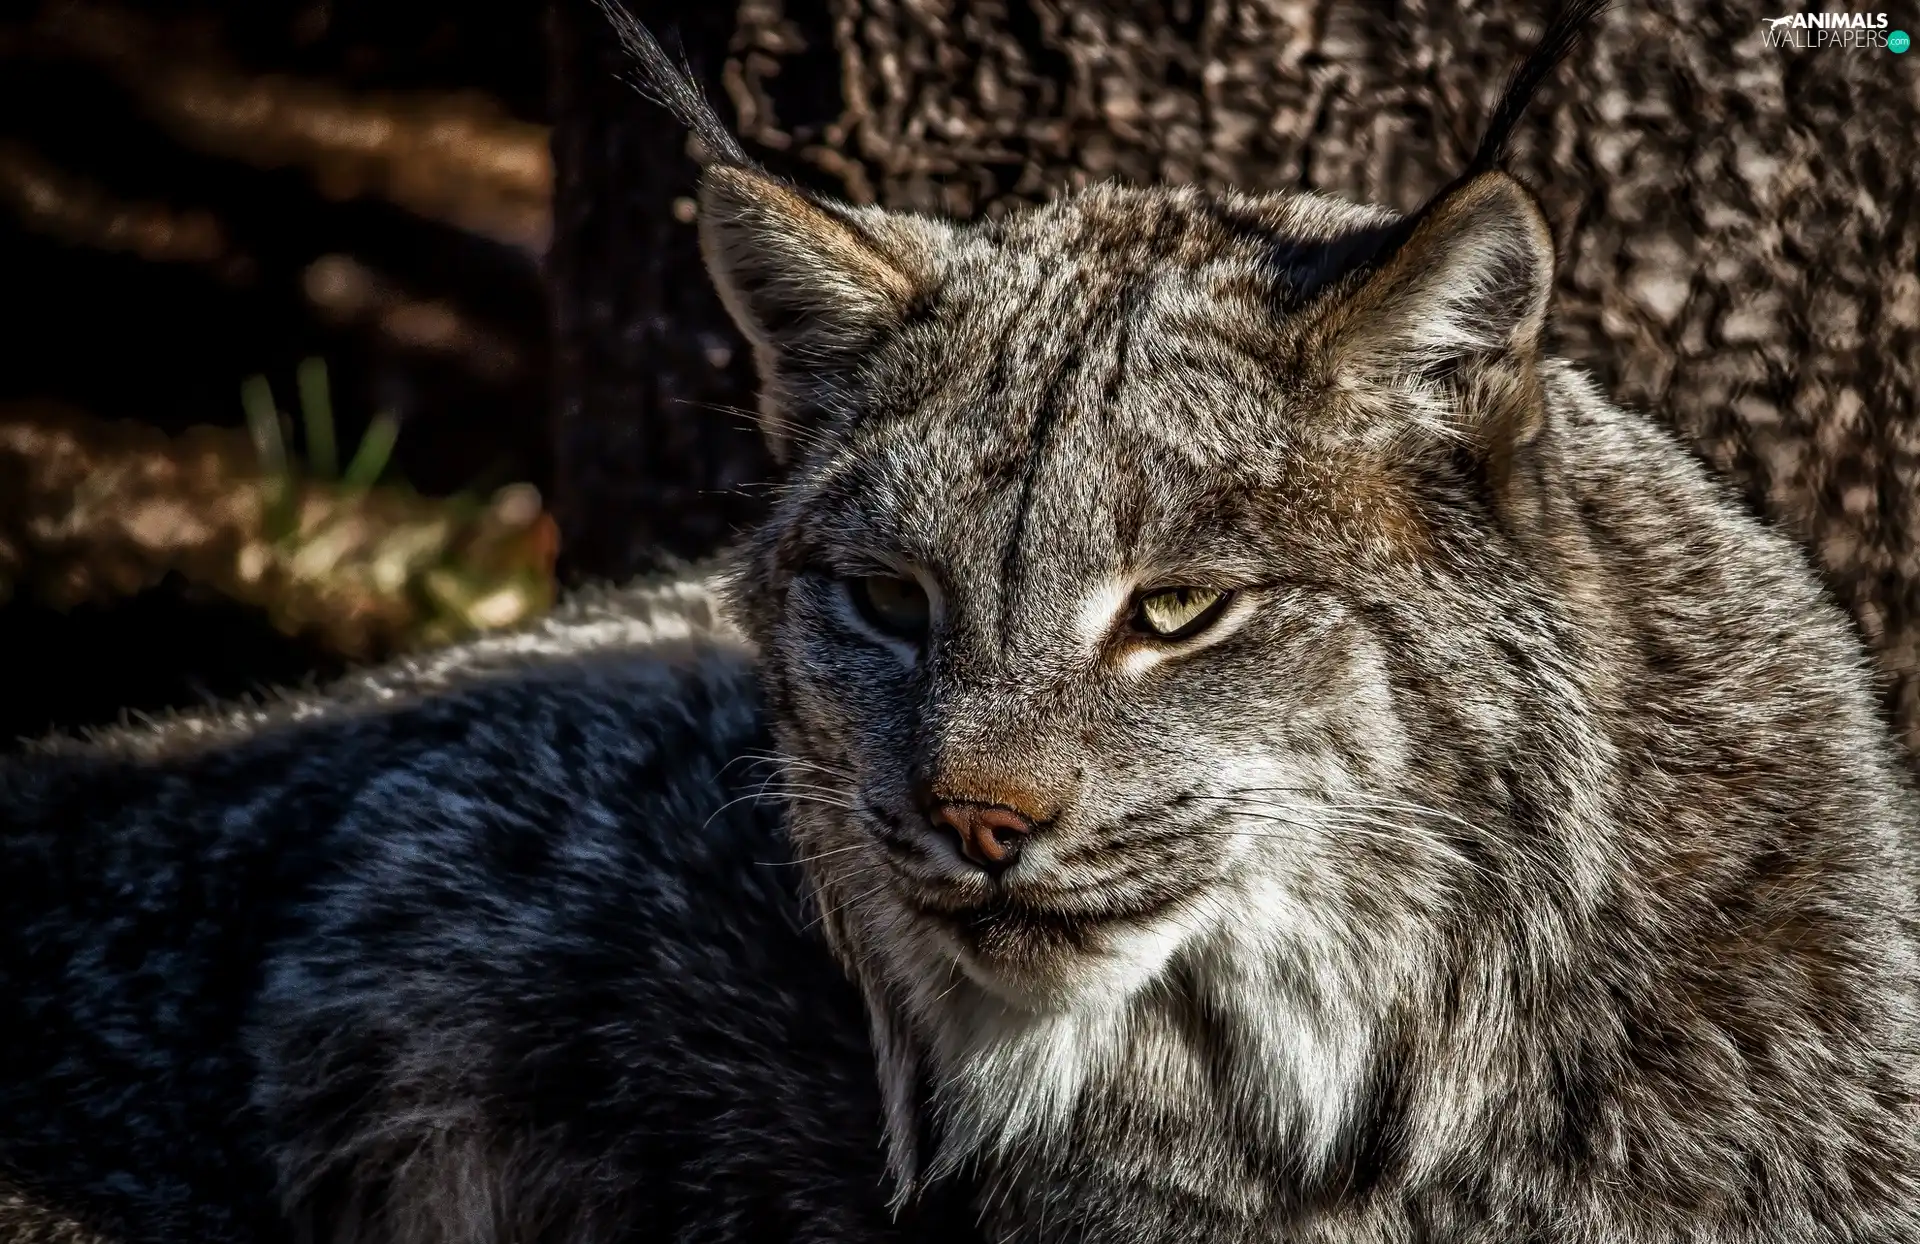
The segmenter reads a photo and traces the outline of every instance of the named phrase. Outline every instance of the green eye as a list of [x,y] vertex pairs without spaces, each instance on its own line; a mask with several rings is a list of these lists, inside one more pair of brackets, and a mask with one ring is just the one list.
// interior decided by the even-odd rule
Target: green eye
[[856,609],[865,621],[879,631],[893,637],[918,642],[925,637],[930,621],[930,605],[925,592],[914,579],[886,576],[868,576],[846,580],[846,588]]
[[1139,599],[1133,620],[1134,629],[1161,639],[1172,640],[1186,638],[1204,629],[1218,617],[1229,597],[1227,592],[1201,587],[1176,587],[1155,592]]

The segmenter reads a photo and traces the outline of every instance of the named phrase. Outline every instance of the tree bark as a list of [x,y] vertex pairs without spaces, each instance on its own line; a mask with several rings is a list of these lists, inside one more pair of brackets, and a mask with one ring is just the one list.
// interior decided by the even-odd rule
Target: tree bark
[[[1768,47],[1751,6],[1720,0],[1653,0],[1613,10],[1550,85],[1515,138],[1513,168],[1539,192],[1562,245],[1555,313],[1558,350],[1591,368],[1616,400],[1654,412],[1810,551],[1888,673],[1888,710],[1909,746],[1920,749],[1920,80],[1909,57],[1878,49]],[[743,0],[735,10],[646,5],[635,10],[659,32],[677,29],[753,151],[783,172],[853,200],[974,217],[1101,178],[1322,191],[1408,210],[1461,166],[1510,64],[1542,26],[1544,4],[1342,6],[1323,0]],[[729,490],[766,478],[766,463],[716,408],[752,406],[746,356],[700,274],[692,231],[672,214],[693,173],[664,114],[612,82],[618,60],[582,0],[555,0],[556,163],[559,175],[554,272],[561,335],[560,516],[576,570],[619,575],[647,563],[651,544],[698,555],[756,510]]]
[[[705,275],[689,211],[696,173],[677,125],[627,84],[624,63],[602,17],[584,0],[557,0],[549,12],[555,177],[554,236],[547,264],[553,293],[557,388],[554,409],[555,482],[553,511],[560,526],[563,573],[571,577],[625,578],[671,557],[692,558],[711,552],[757,512],[756,486],[768,478],[771,463],[748,419],[753,389],[751,360]],[[642,7],[636,13],[657,28],[677,30],[693,63],[718,71],[725,57],[734,14],[724,6],[676,6],[677,15]]]

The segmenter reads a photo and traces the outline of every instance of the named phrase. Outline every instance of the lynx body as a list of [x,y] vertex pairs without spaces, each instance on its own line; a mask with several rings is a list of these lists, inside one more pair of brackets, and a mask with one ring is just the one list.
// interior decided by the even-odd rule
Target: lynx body
[[[826,202],[755,169],[642,31],[628,29],[651,79],[708,150],[698,215],[713,276],[761,361],[767,431],[790,469],[778,506],[735,556],[725,589],[739,632],[704,622],[663,639],[608,622],[600,643],[514,646],[311,714],[171,731],[0,765],[4,1170],[139,1240],[305,1236],[320,1244],[775,1240],[1367,1244],[1902,1244],[1920,1238],[1920,815],[1857,641],[1795,547],[1751,518],[1671,437],[1544,352],[1554,241],[1528,191],[1496,167],[1503,130],[1570,35],[1563,22],[1516,81],[1473,168],[1412,217],[1306,196],[1095,187],[995,222],[966,225]],[[741,761],[770,755],[791,858]]]

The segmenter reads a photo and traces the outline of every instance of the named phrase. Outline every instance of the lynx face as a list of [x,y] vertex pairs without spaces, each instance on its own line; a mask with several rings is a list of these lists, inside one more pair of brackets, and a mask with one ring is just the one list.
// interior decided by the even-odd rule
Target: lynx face
[[766,431],[793,468],[785,494],[738,564],[734,606],[758,644],[791,830],[832,940],[866,996],[898,1196],[959,1175],[994,1240],[1440,1242],[1916,1239],[1913,797],[1874,710],[1857,643],[1796,550],[1741,511],[1672,439],[1539,352],[1554,256],[1538,207],[1499,165],[1525,103],[1600,6],[1570,0],[1508,81],[1468,170],[1407,219],[1314,199],[1096,187],[994,224],[966,226],[827,203],[759,172],[654,41],[629,30],[650,83],[710,152],[699,208],[709,270],[759,357]]
[[[1515,623],[1476,581],[1478,565],[1513,558],[1501,516],[1531,502],[1514,462],[1537,399],[1531,364],[1551,255],[1532,203],[1504,176],[1473,183],[1383,263],[1370,262],[1395,218],[1308,196],[1264,199],[1099,188],[999,224],[970,228],[819,205],[731,170],[714,173],[705,226],[710,259],[762,355],[771,425],[795,456],[789,492],[753,547],[740,602],[762,646],[797,810],[795,832],[842,944],[886,947],[896,988],[937,993],[964,977],[1009,1005],[1036,1010],[1123,999],[1222,939],[1350,936],[1444,902],[1473,830],[1444,767],[1416,766],[1416,736],[1457,728],[1424,703],[1424,665],[1472,659],[1511,667],[1498,645]],[[1451,707],[1499,732],[1504,709],[1486,687]]]

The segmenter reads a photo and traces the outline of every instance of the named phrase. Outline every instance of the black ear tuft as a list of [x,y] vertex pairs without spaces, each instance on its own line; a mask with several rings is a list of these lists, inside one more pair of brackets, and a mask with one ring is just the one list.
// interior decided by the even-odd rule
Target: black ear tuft
[[1609,7],[1608,0],[1562,0],[1538,42],[1510,75],[1468,169],[1461,175],[1460,182],[1501,166],[1511,135],[1542,83],[1581,41],[1590,25]]
[[806,191],[758,167],[723,123],[684,67],[675,65],[652,34],[615,0],[595,0],[633,61],[639,91],[668,109],[699,140],[702,169],[697,204],[702,252],[718,293],[737,325],[753,345],[760,376],[763,429],[777,457],[786,458],[797,432],[836,403],[840,386],[868,348],[895,326],[937,278],[949,231],[937,221],[871,208],[855,208]]
[[629,81],[644,95],[667,109],[700,141],[705,163],[748,169],[754,165],[693,80],[690,69],[683,64],[676,66],[651,32],[625,10],[617,0],[593,0],[609,22],[634,65],[636,76]]
[[1508,80],[1468,167],[1433,195],[1419,209],[1368,238],[1365,258],[1355,265],[1357,271],[1372,271],[1387,263],[1440,205],[1486,174],[1500,170],[1513,132],[1542,83],[1580,42],[1589,24],[1608,8],[1610,0],[1562,0],[1537,43],[1514,69]]

